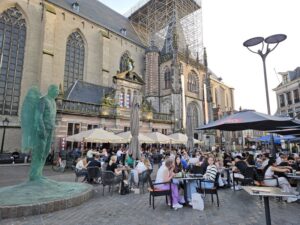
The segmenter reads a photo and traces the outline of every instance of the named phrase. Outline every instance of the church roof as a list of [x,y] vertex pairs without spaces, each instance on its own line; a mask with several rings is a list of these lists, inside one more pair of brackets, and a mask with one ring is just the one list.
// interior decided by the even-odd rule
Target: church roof
[[[132,41],[137,44],[143,46],[143,45],[137,34],[131,24],[129,20],[125,17],[97,0],[47,0],[47,1],[78,15],[91,21],[116,33],[121,36]],[[78,1],[79,7],[79,12],[72,9],[72,4]],[[120,32],[125,29],[126,30],[126,34]]]
[[102,101],[102,98],[104,98],[106,94],[110,94],[115,89],[111,88],[102,86],[77,80],[65,93],[64,95],[64,99],[79,102],[89,103],[97,105],[100,105]]

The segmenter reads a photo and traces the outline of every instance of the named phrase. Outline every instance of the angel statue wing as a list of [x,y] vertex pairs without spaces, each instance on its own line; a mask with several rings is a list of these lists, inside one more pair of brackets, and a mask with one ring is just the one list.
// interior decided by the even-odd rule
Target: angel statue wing
[[36,123],[37,109],[41,95],[40,91],[37,87],[33,87],[29,89],[23,102],[21,113],[21,119],[22,141],[22,152],[28,152],[32,150],[35,144],[36,138],[37,140],[36,133],[36,129],[35,125]]

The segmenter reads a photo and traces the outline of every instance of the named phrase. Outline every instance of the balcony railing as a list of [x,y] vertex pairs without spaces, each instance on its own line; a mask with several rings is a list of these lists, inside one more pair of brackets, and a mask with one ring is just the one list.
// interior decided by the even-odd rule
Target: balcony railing
[[101,106],[99,105],[74,101],[62,99],[58,99],[56,102],[58,111],[64,113],[68,113],[72,114],[83,115],[98,116],[101,109]]
[[156,120],[168,121],[169,123],[172,119],[172,118],[171,114],[159,113],[153,113],[153,119]]
[[[131,108],[111,107],[109,107],[98,105],[87,103],[68,100],[62,99],[57,99],[56,102],[57,106],[57,110],[58,112],[71,114],[80,115],[97,116],[111,118],[117,118],[115,117],[130,119]],[[148,116],[146,120],[158,120],[162,121],[171,122],[172,120],[172,116],[171,114],[159,113],[153,113],[153,118],[152,115],[148,118]],[[144,113],[140,111],[140,118],[142,121]]]

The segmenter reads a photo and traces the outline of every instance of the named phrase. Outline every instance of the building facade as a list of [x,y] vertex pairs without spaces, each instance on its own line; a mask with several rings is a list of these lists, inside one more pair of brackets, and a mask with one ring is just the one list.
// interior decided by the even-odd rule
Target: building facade
[[282,79],[281,83],[275,88],[273,90],[275,91],[277,99],[277,113],[275,114],[281,115],[300,118],[299,116],[300,108],[300,97],[299,93],[300,89],[300,69],[299,67],[294,70],[295,71],[280,72],[279,74],[281,75]]
[[[153,38],[152,43],[147,43],[141,38],[142,34],[137,28],[133,16],[126,18],[96,0],[83,1],[67,0],[9,0],[0,2],[0,51],[1,55],[0,76],[0,103],[1,109],[0,120],[7,118],[9,122],[6,132],[4,151],[19,151],[21,143],[20,120],[20,114],[23,100],[30,87],[37,86],[45,95],[50,84],[57,84],[60,88],[60,94],[57,100],[57,128],[55,134],[54,148],[59,148],[62,138],[89,129],[100,127],[116,132],[122,132],[130,129],[130,115],[131,101],[135,95],[139,98],[141,103],[140,118],[140,132],[158,131],[167,134],[180,131],[184,133],[187,113],[192,116],[194,129],[204,123],[205,105],[205,92],[204,83],[207,76],[206,70],[200,59],[190,50],[188,45],[182,46],[184,36],[176,36],[183,29],[167,20],[164,27],[170,27],[166,29],[164,45],[160,46]],[[218,93],[220,104],[226,108],[234,108],[233,92],[226,89],[224,93],[224,100],[222,90]],[[142,7],[134,12],[136,13],[143,11]],[[195,138],[202,138],[195,132]],[[193,5],[197,10],[200,5]]]

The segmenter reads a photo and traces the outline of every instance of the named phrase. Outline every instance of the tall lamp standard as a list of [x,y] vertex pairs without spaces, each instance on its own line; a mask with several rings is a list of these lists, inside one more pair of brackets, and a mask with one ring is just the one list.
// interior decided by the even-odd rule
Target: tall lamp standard
[[8,125],[10,121],[9,122],[8,118],[6,118],[2,121],[3,125],[3,134],[2,138],[1,149],[0,153],[2,154],[3,152],[4,142],[6,130],[6,128]]
[[[276,34],[270,36],[266,38],[260,37],[255,37],[248,40],[243,43],[243,45],[248,48],[247,49],[253,53],[257,54],[261,57],[263,64],[264,76],[267,105],[268,114],[271,115],[269,98],[268,85],[266,67],[266,58],[270,52],[271,52],[277,47],[280,42],[284,41],[287,37],[285,34]],[[274,146],[274,141],[272,133],[271,136],[272,149],[271,150],[272,156],[276,156],[276,152]],[[261,49],[255,51],[249,48],[260,44],[261,44]]]

